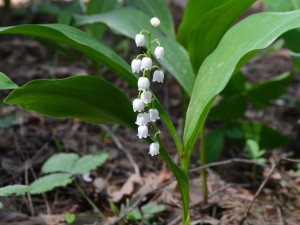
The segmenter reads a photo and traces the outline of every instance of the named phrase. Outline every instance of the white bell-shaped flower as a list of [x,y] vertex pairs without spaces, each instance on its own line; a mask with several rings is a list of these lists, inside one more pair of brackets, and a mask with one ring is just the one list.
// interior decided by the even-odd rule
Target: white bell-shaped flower
[[141,67],[142,71],[143,69],[147,70],[151,70],[152,66],[152,62],[151,58],[147,57],[144,57],[141,62]]
[[131,64],[132,71],[135,72],[139,73],[141,70],[141,62],[143,62],[139,59],[134,59]]
[[138,127],[138,132],[137,136],[141,139],[142,138],[147,138],[148,134],[148,127],[143,125],[142,125]]
[[150,122],[150,118],[148,113],[140,113],[137,115],[137,119],[135,123],[140,126],[141,125],[145,125],[145,126]]
[[154,122],[159,119],[160,119],[158,110],[156,109],[150,109],[149,112],[149,117],[150,121]]
[[163,83],[164,78],[164,74],[163,71],[159,70],[156,70],[153,75],[153,77],[152,81],[154,82]]
[[139,99],[134,99],[133,104],[133,111],[136,112],[136,111],[140,112],[144,110],[145,106],[144,102]]
[[146,91],[146,88],[147,90],[150,86],[150,82],[148,78],[144,77],[140,77],[138,81],[138,90]]
[[150,22],[152,25],[152,26],[156,27],[160,25],[160,21],[157,17],[153,17],[150,21]]
[[159,46],[157,48],[156,46],[155,52],[154,52],[156,57],[159,59],[163,60],[164,56],[164,48]]
[[145,36],[142,34],[137,34],[135,38],[135,42],[137,46],[138,47],[143,47],[145,43]]
[[149,154],[152,156],[160,154],[159,153],[159,147],[160,147],[158,142],[156,142],[151,144],[150,143]]
[[143,91],[140,97],[141,101],[145,103],[146,104],[151,103],[152,97],[152,93],[149,91]]

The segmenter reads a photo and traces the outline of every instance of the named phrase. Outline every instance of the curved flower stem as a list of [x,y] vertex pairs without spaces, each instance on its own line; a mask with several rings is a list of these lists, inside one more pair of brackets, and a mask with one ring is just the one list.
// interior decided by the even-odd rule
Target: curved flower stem
[[144,32],[149,34],[149,31],[148,31],[144,29],[140,32],[140,34],[144,33]]
[[81,194],[85,199],[97,212],[102,219],[106,221],[107,220],[103,213],[100,210],[92,201],[85,193],[80,186],[76,179],[73,180],[73,181],[76,187]]
[[147,55],[143,53],[144,54],[140,54],[135,58],[138,59],[139,59],[139,57],[143,56],[147,57]]
[[161,46],[160,41],[159,43],[158,39],[154,39],[151,43],[151,44],[155,42],[159,45],[157,46]]

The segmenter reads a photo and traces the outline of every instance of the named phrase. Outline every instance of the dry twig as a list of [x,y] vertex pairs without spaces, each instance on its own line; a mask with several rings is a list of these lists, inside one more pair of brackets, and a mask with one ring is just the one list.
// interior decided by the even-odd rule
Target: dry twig
[[124,147],[114,133],[112,133],[108,127],[104,125],[100,125],[101,128],[105,130],[107,131],[105,132],[110,132],[110,134],[110,136],[116,145],[118,149],[120,149],[126,156],[132,165],[136,174],[139,176],[140,176],[140,172],[139,168],[132,155],[129,151],[125,148]]

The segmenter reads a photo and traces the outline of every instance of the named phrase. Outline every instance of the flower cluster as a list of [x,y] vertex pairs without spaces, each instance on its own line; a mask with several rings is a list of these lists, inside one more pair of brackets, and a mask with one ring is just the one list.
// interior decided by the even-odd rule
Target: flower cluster
[[145,37],[143,34],[144,32],[148,34],[149,41],[147,54],[140,54],[132,61],[131,66],[133,72],[137,73],[142,72],[142,76],[138,80],[138,87],[139,93],[137,98],[133,100],[133,108],[134,112],[138,112],[136,123],[139,127],[137,136],[141,139],[142,138],[147,138],[149,133],[148,128],[148,124],[152,123],[155,131],[154,142],[150,146],[149,150],[149,154],[153,156],[159,154],[159,143],[155,140],[159,132],[156,126],[156,120],[160,119],[158,110],[154,108],[154,99],[150,90],[150,73],[153,68],[157,68],[153,74],[152,82],[163,83],[164,78],[164,74],[158,66],[154,66],[151,57],[151,45],[156,42],[158,45],[155,49],[154,53],[157,59],[163,60],[164,56],[164,48],[160,46],[160,42],[156,39],[151,41],[151,25],[155,27],[159,26],[160,22],[158,18],[155,17],[150,20],[149,31],[143,30],[138,34],[136,35],[135,40],[137,47],[143,47],[145,44]]

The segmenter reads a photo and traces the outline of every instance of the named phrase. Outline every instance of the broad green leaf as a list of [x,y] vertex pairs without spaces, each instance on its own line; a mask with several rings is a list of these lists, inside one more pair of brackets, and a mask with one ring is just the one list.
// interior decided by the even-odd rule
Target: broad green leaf
[[138,8],[152,18],[153,17],[157,17],[161,22],[160,26],[162,31],[163,32],[170,38],[175,39],[175,36],[174,25],[171,13],[167,3],[166,0],[129,0],[129,3],[131,3],[138,7]]
[[211,118],[218,120],[223,120],[221,121],[227,120],[236,119],[243,116],[246,110],[246,96],[242,94],[239,94],[235,95],[223,98],[215,107],[213,107],[208,116]]
[[[263,3],[267,6],[270,11],[279,12],[283,12],[295,10],[300,9],[300,1],[298,0],[278,0],[274,1],[270,0],[263,0]],[[296,54],[300,54],[300,29],[296,29],[283,34],[282,36],[286,43],[290,51],[296,53]],[[298,71],[300,74],[300,63],[298,60],[294,60],[293,56],[291,55],[292,56],[292,60],[295,66],[295,67]]]
[[14,194],[19,195],[23,195],[27,193],[29,189],[29,187],[25,185],[12,185],[8,186],[0,188],[0,196],[9,196]]
[[300,1],[298,0],[275,0],[277,1],[271,0],[263,0],[263,2],[267,7],[270,11],[283,12],[292,11],[296,9],[300,9]]
[[[60,24],[45,24],[43,25],[23,25],[8,27],[4,27],[0,28],[0,34],[18,34],[31,35],[37,37],[41,37],[60,42],[60,43],[68,45],[73,48],[81,52],[92,59],[103,64],[123,79],[128,83],[135,89],[137,90],[137,81],[139,76],[133,74],[129,65],[117,54],[94,38],[84,32],[80,30],[66,25]],[[172,135],[177,147],[177,149],[181,150],[181,144],[174,127],[168,115],[156,99],[155,106],[158,110],[161,118],[165,123]],[[177,52],[174,57],[175,59],[177,56]],[[188,76],[188,74],[183,75]],[[191,87],[194,85],[190,85]]]
[[29,188],[29,192],[32,194],[40,194],[51,190],[57,187],[64,187],[71,183],[72,182],[72,178],[70,174],[58,173],[53,174],[47,175],[36,180],[32,183],[30,184]]
[[[100,0],[102,1],[96,0],[90,0],[87,4],[87,10],[86,15],[90,15],[103,13],[106,12],[113,10],[117,2],[117,0]],[[92,24],[90,25],[86,25],[85,28],[86,32],[91,34],[99,40],[102,40],[104,34],[106,30],[106,26],[102,24]]]
[[281,75],[269,80],[255,84],[247,91],[247,96],[251,102],[256,108],[261,109],[265,109],[269,104],[270,106],[270,101],[277,98],[282,94],[284,93],[284,89],[289,85],[292,77],[292,73],[285,73]]
[[125,125],[134,129],[136,128],[135,122],[136,116],[132,109],[132,103],[123,92],[108,82],[99,78],[90,76],[74,76],[68,78],[57,80],[35,80],[28,83],[23,86],[12,91],[5,101],[7,104],[17,104],[27,110],[34,111],[49,116],[57,118],[77,118],[86,122],[99,124],[104,123],[120,124]]
[[257,0],[221,0],[217,1],[197,0],[190,0],[185,11],[182,23],[180,26],[178,33],[178,39],[188,50],[194,70],[194,71],[198,71],[203,61],[217,46],[222,37],[225,33],[240,16],[249,6]]
[[222,96],[226,97],[231,96],[237,94],[243,94],[246,90],[247,83],[245,77],[243,73],[239,72],[233,76],[231,80],[230,80],[225,88],[221,93]]
[[42,168],[42,172],[45,173],[62,172],[71,173],[72,169],[72,168],[75,163],[79,158],[79,155],[74,153],[57,153],[52,156],[43,164]]
[[21,34],[28,35],[50,39],[61,43],[66,44],[75,49],[81,52],[86,55],[92,59],[101,63],[118,75],[136,89],[137,89],[137,76],[133,75],[130,66],[123,59],[110,49],[96,39],[92,37],[86,33],[80,30],[67,25],[61,24],[45,24],[41,25],[22,25],[10,27],[0,27],[0,34]]
[[166,210],[166,207],[163,205],[152,204],[148,204],[141,207],[141,208],[144,214],[145,213],[152,213],[150,214],[158,213],[162,212]]
[[17,85],[8,78],[4,73],[0,72],[0,90],[9,89],[13,89],[18,88],[18,85]]
[[221,153],[223,149],[224,145],[225,136],[225,132],[223,128],[219,128],[211,132],[206,139],[206,163],[210,163],[215,161],[215,160]]
[[135,209],[133,210],[129,213],[126,214],[127,218],[132,221],[137,221],[142,219],[142,216],[138,209]]
[[[165,55],[164,60],[158,60],[158,63],[168,70],[169,73],[176,79],[190,97],[193,87],[195,79],[195,76],[187,53],[183,47],[179,43],[174,40],[164,37],[157,29],[152,27],[152,39],[158,38],[161,44],[165,49]],[[121,8],[104,14],[99,15],[83,16],[75,16],[75,19],[78,25],[90,24],[99,23],[105,23],[107,26],[121,34],[133,39],[143,29],[149,29],[149,22],[151,18],[139,11],[133,9],[127,8]],[[148,39],[146,34],[146,45],[148,45]],[[156,49],[153,47],[152,52]],[[156,47],[156,44],[153,45]]]
[[250,16],[232,27],[223,37],[215,51],[205,59],[198,73],[191,99],[187,112],[186,122],[184,132],[184,149],[188,152],[187,157],[189,157],[193,149],[195,142],[203,124],[216,96],[223,90],[233,74],[237,71],[256,53],[261,49],[266,48],[282,34],[290,30],[300,27],[300,10],[284,13],[261,13]]
[[290,55],[292,59],[294,66],[300,74],[300,53],[296,53],[292,51],[288,51],[288,52]]
[[[270,149],[285,145],[289,143],[289,139],[288,139],[280,133],[268,127],[256,122],[240,121],[236,122],[234,122],[229,124],[225,126],[226,132],[227,137],[231,139],[244,146],[247,140],[251,139],[257,142],[262,149]],[[228,134],[233,132],[241,134],[239,135],[234,135],[236,136],[231,135],[229,136]]]
[[73,165],[72,170],[72,174],[85,174],[96,168],[100,166],[109,158],[109,154],[104,152],[101,152],[101,153],[90,155],[84,156],[82,157]]

